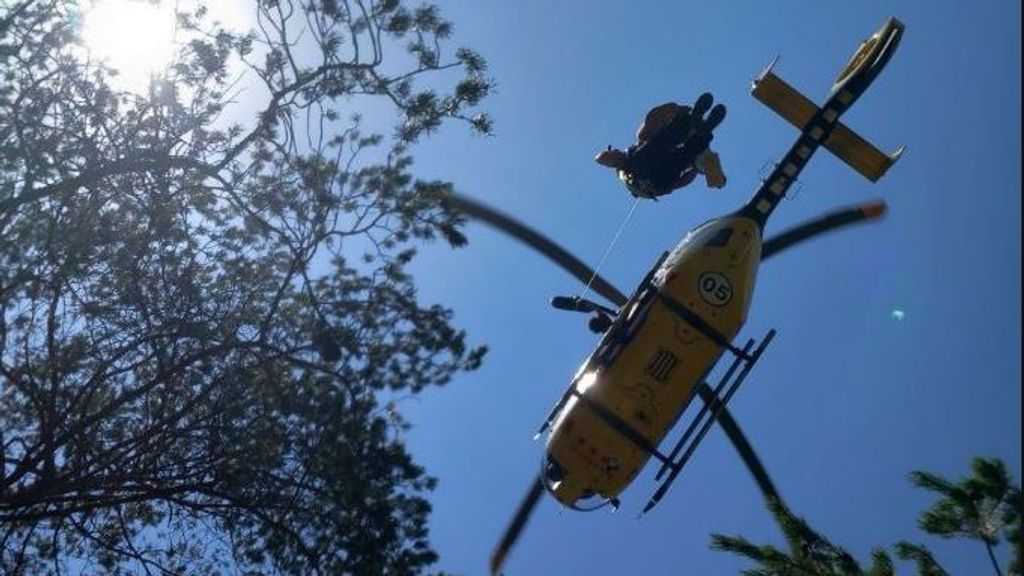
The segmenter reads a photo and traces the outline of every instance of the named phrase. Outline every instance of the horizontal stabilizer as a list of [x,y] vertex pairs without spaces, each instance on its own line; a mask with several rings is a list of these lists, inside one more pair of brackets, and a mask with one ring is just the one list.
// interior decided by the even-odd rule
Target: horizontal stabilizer
[[873,182],[881,178],[888,170],[902,155],[905,149],[901,147],[890,155],[884,153],[843,124],[839,122],[824,144],[825,148],[841,159],[863,176]]
[[[873,182],[881,178],[898,159],[903,151],[903,147],[890,155],[883,152],[842,123],[837,124],[823,146],[863,176]],[[795,127],[802,131],[819,109],[813,102],[773,73],[771,64],[753,84],[752,95]]]

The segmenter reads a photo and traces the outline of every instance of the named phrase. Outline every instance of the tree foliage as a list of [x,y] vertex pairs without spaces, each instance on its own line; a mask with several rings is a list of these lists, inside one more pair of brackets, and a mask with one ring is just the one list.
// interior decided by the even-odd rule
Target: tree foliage
[[768,503],[769,510],[783,533],[787,544],[786,550],[770,545],[757,545],[740,536],[712,535],[711,548],[742,556],[758,564],[755,568],[744,570],[743,574],[750,576],[891,576],[895,574],[892,560],[884,549],[872,550],[871,562],[866,569],[845,549],[833,543],[815,530],[802,518],[796,516],[780,500],[772,499]]
[[[468,346],[446,308],[419,303],[409,268],[416,242],[440,237],[461,246],[460,219],[446,204],[450,183],[418,180],[412,172],[412,146],[449,119],[488,133],[491,121],[474,108],[492,89],[483,59],[470,49],[447,49],[453,26],[430,4],[411,7],[398,0],[252,0],[256,29],[238,34],[211,22],[202,6],[177,15],[181,47],[173,63],[140,95],[114,89],[111,70],[89,60],[75,42],[83,4],[72,0],[0,0],[0,442],[4,462],[0,490],[0,573],[9,574],[61,573],[75,569],[107,573],[415,574],[437,560],[428,540],[426,494],[435,483],[402,446],[402,416],[379,396],[444,384],[458,371],[477,367],[485,350]],[[364,133],[363,107],[395,120],[390,132]],[[256,108],[235,103],[260,98]]]
[[[942,498],[920,516],[918,523],[924,532],[946,538],[960,537],[984,542],[996,575],[1002,574],[992,550],[1003,538],[1011,545],[1013,557],[1009,569],[1010,574],[1021,574],[1021,506],[1019,486],[1014,486],[1004,463],[997,459],[976,458],[972,462],[972,475],[956,483],[931,473],[916,470],[909,477],[913,484],[939,494]],[[756,545],[741,536],[712,535],[711,548],[745,557],[757,565],[743,573],[752,576],[814,575],[819,576],[891,576],[895,574],[893,562],[886,550],[878,548],[873,551],[870,565],[864,568],[844,549],[834,544],[810,527],[806,521],[796,516],[781,501],[770,499],[768,507],[786,540],[787,550],[770,545]],[[892,547],[898,559],[914,563],[917,576],[949,576],[926,545],[901,540]]]
[[913,471],[910,476],[912,483],[941,497],[919,517],[918,524],[925,532],[944,538],[965,538],[979,541],[984,544],[995,573],[1001,575],[1001,570],[993,550],[1004,538],[1011,545],[1013,557],[1009,568],[1010,574],[1021,574],[1021,510],[1020,487],[1014,485],[1004,463],[997,459],[975,458],[971,462],[972,474],[968,477],[955,482],[925,471]]
[[904,540],[898,542],[894,545],[894,549],[898,557],[904,560],[913,562],[917,569],[918,576],[950,576],[934,557],[930,550],[922,544],[916,544]]

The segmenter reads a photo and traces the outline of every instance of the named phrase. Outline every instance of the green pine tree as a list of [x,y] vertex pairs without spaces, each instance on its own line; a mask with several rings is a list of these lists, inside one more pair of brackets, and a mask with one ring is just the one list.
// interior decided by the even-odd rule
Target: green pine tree
[[[993,549],[1005,539],[1013,552],[1007,573],[1018,576],[1022,574],[1021,548],[1022,532],[1020,487],[1014,485],[1004,463],[998,459],[975,458],[972,462],[972,476],[954,483],[934,474],[921,471],[911,472],[910,479],[916,485],[943,496],[919,517],[918,524],[925,532],[945,538],[961,537],[982,541],[997,576],[1003,575]],[[787,550],[770,545],[757,545],[740,536],[712,535],[711,548],[739,555],[755,562],[757,566],[742,572],[749,576],[803,575],[826,576],[891,576],[895,574],[891,558],[884,549],[873,550],[870,566],[864,568],[847,551],[831,542],[810,527],[805,520],[796,516],[777,499],[769,499],[768,506],[787,542]],[[917,576],[950,576],[925,545],[902,540],[894,545],[893,550],[898,558],[915,564]]]
[[805,520],[794,515],[786,506],[775,498],[768,501],[768,507],[786,539],[788,550],[783,550],[771,545],[757,545],[740,536],[712,535],[711,548],[746,557],[759,565],[755,568],[744,570],[743,574],[750,576],[795,576],[799,575],[828,576],[891,576],[895,574],[892,560],[883,549],[875,549],[872,553],[871,564],[865,569],[849,552],[833,543],[810,527]]
[[938,564],[933,555],[924,545],[911,543],[907,541],[900,541],[894,547],[897,556],[901,559],[914,562],[917,568],[919,576],[949,576],[947,572]]
[[1013,558],[1009,570],[1011,574],[1021,574],[1020,548],[1021,532],[1020,507],[1020,488],[1013,485],[1004,463],[998,459],[975,458],[972,462],[972,475],[957,482],[951,481],[934,474],[922,471],[913,471],[910,476],[911,481],[917,486],[938,494],[942,497],[919,517],[918,524],[925,532],[944,538],[960,537],[977,540],[983,543],[996,575],[1003,575],[993,549],[1005,538],[1013,549]]

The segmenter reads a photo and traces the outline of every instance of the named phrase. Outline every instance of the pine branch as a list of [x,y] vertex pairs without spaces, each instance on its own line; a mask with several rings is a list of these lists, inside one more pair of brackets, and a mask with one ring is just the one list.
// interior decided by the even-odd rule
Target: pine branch
[[915,562],[919,576],[949,576],[947,572],[941,566],[927,547],[922,544],[916,544],[906,541],[899,541],[894,546],[895,553],[900,559]]

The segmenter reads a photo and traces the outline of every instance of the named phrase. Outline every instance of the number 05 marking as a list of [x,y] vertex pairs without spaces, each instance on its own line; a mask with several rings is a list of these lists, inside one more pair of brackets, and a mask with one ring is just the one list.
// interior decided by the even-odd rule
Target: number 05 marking
[[713,306],[720,307],[725,305],[731,300],[733,293],[731,286],[727,279],[721,274],[714,272],[704,272],[699,279],[699,293],[704,301]]

